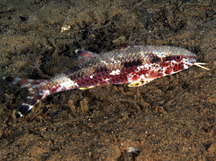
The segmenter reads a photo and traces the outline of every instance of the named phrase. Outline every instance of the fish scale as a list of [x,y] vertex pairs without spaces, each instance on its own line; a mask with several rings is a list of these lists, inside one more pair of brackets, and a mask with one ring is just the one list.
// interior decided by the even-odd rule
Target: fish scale
[[146,46],[139,45],[135,46],[130,46],[103,53],[97,54],[88,51],[80,50],[74,50],[78,56],[79,65],[63,73],[56,76],[49,80],[43,80],[25,79],[10,77],[4,77],[2,78],[22,88],[26,88],[29,90],[29,94],[20,107],[16,117],[19,118],[28,113],[33,107],[50,94],[78,88],[82,90],[105,84],[128,84],[128,87],[138,87],[150,82],[155,79],[168,75],[174,74],[195,65],[204,69],[208,70],[208,68],[201,66],[206,64],[204,63],[197,62],[197,56],[188,50],[179,47],[167,46],[158,46],[150,45]]

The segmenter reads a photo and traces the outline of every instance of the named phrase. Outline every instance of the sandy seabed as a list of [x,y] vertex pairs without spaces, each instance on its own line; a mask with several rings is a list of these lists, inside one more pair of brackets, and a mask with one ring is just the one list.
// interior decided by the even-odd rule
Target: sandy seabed
[[0,76],[10,76],[35,79],[50,78],[73,67],[77,64],[77,58],[73,51],[78,48],[89,50],[98,53],[129,45],[169,45],[183,47],[197,54],[200,61],[208,63],[209,71],[197,67],[193,67],[187,70],[171,76],[161,78],[139,88],[129,88],[125,85],[111,86],[102,86],[83,91],[75,90],[50,95],[27,116],[20,119],[14,119],[15,112],[26,96],[28,91],[12,85],[0,79],[0,160],[42,160],[46,161],[59,160],[91,161],[96,160],[118,161],[177,160],[189,160],[212,161],[216,160],[216,19],[216,2],[212,0],[200,1],[189,0],[161,1],[123,0],[113,1],[97,0],[65,1],[27,0],[23,2],[3,0],[0,3]]

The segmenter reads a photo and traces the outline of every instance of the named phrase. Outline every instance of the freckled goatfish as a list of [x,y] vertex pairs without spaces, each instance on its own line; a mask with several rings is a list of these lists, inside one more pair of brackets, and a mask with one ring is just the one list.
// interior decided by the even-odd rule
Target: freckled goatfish
[[80,63],[75,67],[48,80],[44,79],[25,79],[10,77],[2,77],[7,81],[12,83],[22,88],[26,88],[29,90],[29,94],[21,105],[16,115],[17,119],[28,113],[33,107],[50,94],[73,89],[79,89],[83,90],[105,84],[128,84],[128,87],[138,87],[150,82],[154,79],[173,74],[189,68],[194,65],[195,65],[204,69],[209,70],[209,69],[201,65],[206,65],[206,63],[197,62],[197,56],[191,52],[183,48],[170,46],[158,46],[150,45],[146,46],[138,45],[136,46],[130,46],[123,48],[112,50],[113,51],[97,54],[92,52],[81,50],[75,50]]

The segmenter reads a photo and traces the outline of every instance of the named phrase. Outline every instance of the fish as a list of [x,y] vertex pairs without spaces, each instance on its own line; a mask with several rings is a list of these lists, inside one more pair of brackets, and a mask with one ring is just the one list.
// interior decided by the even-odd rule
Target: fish
[[194,65],[209,71],[209,69],[201,65],[206,65],[206,63],[197,62],[197,56],[189,50],[183,48],[164,45],[156,46],[158,45],[137,45],[135,46],[129,46],[98,54],[89,51],[81,50],[74,50],[78,57],[78,64],[67,71],[56,76],[50,79],[25,79],[13,77],[1,77],[5,80],[22,88],[28,88],[29,93],[16,114],[16,118],[20,118],[29,113],[33,107],[46,97],[51,94],[74,89],[86,90],[100,85],[109,84],[115,85],[120,84],[128,84],[128,87],[138,87],[146,84],[158,78],[174,74],[189,68]]

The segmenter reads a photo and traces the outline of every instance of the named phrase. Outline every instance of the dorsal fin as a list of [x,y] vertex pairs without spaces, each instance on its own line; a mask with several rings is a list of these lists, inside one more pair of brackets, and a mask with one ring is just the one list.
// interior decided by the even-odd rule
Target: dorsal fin
[[78,56],[78,64],[82,63],[89,60],[98,56],[98,54],[88,51],[76,49],[75,52]]

